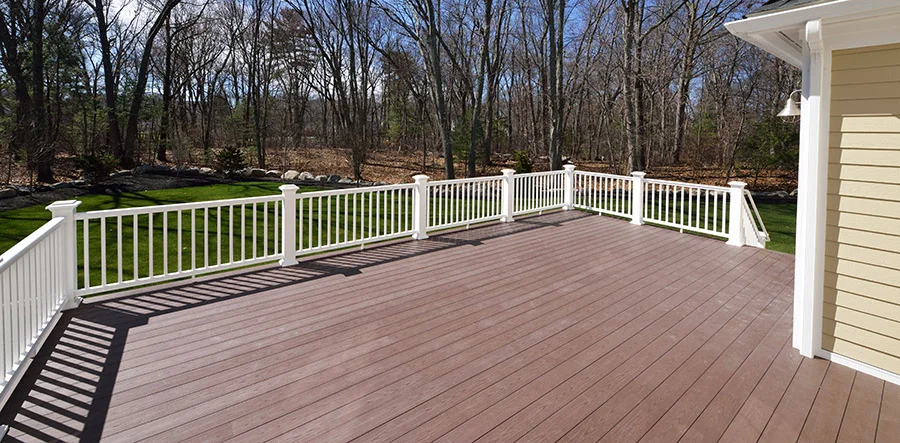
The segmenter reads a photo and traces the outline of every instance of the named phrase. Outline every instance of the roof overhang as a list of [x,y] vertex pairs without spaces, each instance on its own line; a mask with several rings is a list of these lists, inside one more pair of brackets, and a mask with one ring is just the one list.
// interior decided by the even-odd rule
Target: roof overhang
[[[836,0],[828,2],[811,4],[790,9],[762,13],[725,24],[726,28],[733,34],[795,66],[802,67],[802,41],[807,21],[819,20],[828,25],[830,37],[844,36],[848,39],[847,47],[852,47],[854,34],[860,35],[870,32],[880,24],[890,27],[896,27],[900,4],[895,0]],[[863,24],[863,21],[885,22],[883,23]]]

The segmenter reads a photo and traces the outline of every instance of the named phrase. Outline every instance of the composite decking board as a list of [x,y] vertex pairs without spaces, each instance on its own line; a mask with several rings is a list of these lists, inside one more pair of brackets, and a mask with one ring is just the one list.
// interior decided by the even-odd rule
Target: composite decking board
[[[248,420],[255,422],[257,422],[258,421],[263,422],[265,421],[260,421],[261,420],[259,417],[254,417],[254,419],[252,421],[248,416]],[[236,427],[237,427],[234,423],[226,422],[227,423],[229,428]],[[610,262],[611,264],[615,264],[615,262]],[[267,410],[262,412],[271,412]],[[262,400],[257,400],[260,401],[264,401]],[[275,394],[277,393],[272,393]]]
[[737,414],[727,423],[727,427],[720,437],[724,441],[747,442],[756,442],[765,429],[775,409],[786,391],[793,381],[795,373],[804,359],[792,346],[791,340],[788,340],[777,356],[773,361],[748,397],[741,404]]
[[794,441],[798,438],[829,366],[830,362],[817,359],[804,359],[794,376],[794,379],[784,394],[759,439],[760,442],[778,442],[787,440]]
[[836,441],[844,416],[856,373],[854,370],[837,364],[830,364],[799,436],[798,442],[815,443],[825,441]]
[[[455,421],[447,423],[447,417],[444,413],[440,418],[442,426],[428,426],[403,437],[408,441],[437,437],[441,436],[441,429],[448,431],[477,415],[490,416],[485,411],[495,403],[501,399],[507,403],[516,403],[516,400],[509,400],[511,394],[519,397],[539,394],[546,391],[582,370],[599,361],[609,364],[615,363],[622,353],[620,346],[624,343],[646,344],[656,336],[652,333],[648,334],[648,325],[662,327],[656,334],[661,334],[667,325],[659,316],[680,320],[678,313],[680,309],[691,310],[690,301],[694,293],[681,287],[668,299],[676,302],[668,306],[670,314],[659,313],[656,318],[649,317],[627,325],[618,329],[616,333],[623,336],[599,341],[592,345],[588,349],[562,361],[553,362],[551,366],[526,379],[528,388],[523,388],[524,383],[506,383],[476,396],[477,402],[469,399],[459,405],[455,412]],[[477,408],[466,407],[471,404],[479,405]],[[522,404],[529,404],[524,399]],[[643,315],[653,310],[649,309]]]
[[[131,441],[143,436],[155,441],[238,439],[243,440],[382,441],[428,437],[540,438],[570,434],[581,426],[602,431],[588,437],[648,441],[756,441],[761,435],[779,440],[812,437],[820,441],[892,441],[900,431],[900,388],[820,360],[804,360],[790,346],[791,256],[747,248],[734,248],[715,240],[569,211],[437,235],[425,241],[392,243],[362,250],[301,259],[301,266],[235,272],[107,297],[66,314],[27,373],[0,420],[11,425],[9,441],[90,440]],[[573,403],[591,395],[597,396],[572,424]]]
[[[562,383],[550,377],[543,382],[549,383],[553,390],[537,399],[502,426],[517,433],[529,432],[526,438],[539,440],[556,439],[580,421],[595,408],[595,402],[603,402],[602,397],[610,397],[613,392],[605,392],[605,388],[623,387],[644,369],[652,364],[664,353],[722,307],[731,297],[721,291],[731,283],[726,278],[737,278],[747,270],[732,266],[728,271],[711,279],[700,291],[699,305],[688,306],[687,312],[673,318],[668,322],[658,323],[659,328],[646,330],[647,334],[635,336],[616,349],[613,353],[584,367],[576,367],[566,372]],[[530,396],[529,390],[521,390],[519,395]],[[763,255],[750,256],[757,260],[765,259]],[[513,424],[520,424],[521,428],[515,428]]]
[[[366,399],[362,399],[347,405],[324,416],[318,417],[315,424],[311,423],[304,424],[302,428],[303,434],[300,434],[300,429],[290,432],[280,437],[282,440],[306,439],[313,436],[306,434],[311,433],[317,438],[323,438],[327,440],[345,440],[353,437],[357,434],[367,430],[364,426],[373,426],[372,421],[384,421],[396,413],[391,412],[391,408],[397,408],[402,411],[432,396],[468,379],[477,374],[484,365],[468,365],[455,371],[435,377],[427,377],[430,381],[411,396],[398,397],[390,390],[384,390],[368,395]],[[586,318],[573,322],[572,328],[594,319],[593,314],[586,312],[578,312]],[[347,423],[346,417],[363,416],[365,420],[355,420],[337,429],[327,423]],[[250,437],[256,437],[258,432],[254,431],[246,435]],[[317,425],[321,429],[318,433],[310,429]],[[529,348],[510,358],[514,358],[532,348]],[[571,348],[571,343],[565,343],[566,350]],[[617,289],[610,287],[605,287],[610,292]],[[620,314],[615,314],[618,319]],[[566,326],[567,332],[570,326]]]
[[[790,306],[785,311],[778,323],[753,350],[733,373],[728,374],[729,378],[717,392],[712,392],[715,386],[710,387],[702,380],[698,382],[697,390],[682,397],[640,440],[649,442],[683,440],[687,442],[717,440],[738,411],[744,399],[748,396],[786,342],[790,342],[790,329],[792,321],[792,312]],[[700,411],[693,407],[695,401],[701,406]],[[713,394],[712,399],[707,395]]]
[[[652,297],[648,296],[630,305],[609,320],[592,318],[581,324],[586,328],[591,326],[591,321],[600,321],[599,325],[560,346],[550,345],[549,351],[536,347],[496,366],[416,406],[361,437],[361,441],[388,441],[413,429],[416,425],[432,419],[439,415],[441,420],[446,420],[456,406],[465,405],[465,411],[478,411],[490,405],[486,402],[502,393],[519,387],[571,357],[593,347],[600,348],[602,344],[611,342],[608,335],[626,333],[636,318],[648,315],[652,310],[661,309],[660,305],[674,298],[672,293],[667,293],[676,286],[666,286],[667,281],[656,280],[652,287],[643,288],[647,291],[658,291]],[[562,341],[568,338],[561,334],[553,338]],[[703,265],[702,260],[690,265]],[[486,389],[490,390],[487,395],[482,394]]]
[[618,388],[613,392],[598,384],[588,392],[601,394],[604,401],[597,406],[586,416],[579,414],[582,420],[564,434],[560,441],[578,441],[596,436],[603,436],[628,412],[662,383],[660,379],[670,375],[699,352],[706,351],[714,358],[744,329],[749,322],[747,317],[755,317],[771,300],[772,295],[763,293],[757,284],[764,285],[765,279],[744,274],[723,291],[727,293],[733,291],[731,299],[676,342],[670,344],[670,349],[660,356],[658,351],[654,352],[656,359],[649,365],[639,364],[639,375],[629,378],[627,371],[619,370],[620,379],[625,381],[624,385],[615,383]]
[[[754,349],[753,344],[762,343],[780,323],[782,327],[789,325],[791,316],[790,303],[786,298],[775,296],[757,317],[710,363],[711,357],[699,353],[693,356],[663,382],[637,405],[604,436],[601,441],[677,441],[712,398]],[[655,427],[666,416],[671,417],[670,423],[683,426],[647,438],[649,431]]]
[[878,422],[876,430],[876,442],[890,442],[895,440],[900,433],[900,386],[889,383],[885,383],[882,398],[881,406],[878,417]]
[[837,439],[838,442],[857,443],[865,443],[874,442],[885,382],[870,375],[861,373],[856,373]]
[[[373,315],[378,313],[377,312],[373,312],[366,316],[369,318],[371,318],[375,316]],[[259,346],[268,346],[271,344],[267,343],[260,343]],[[129,380],[126,378],[125,380],[121,380],[120,383],[124,383],[127,384]],[[180,365],[178,369],[181,370],[185,369],[185,366],[181,365]],[[406,309],[407,308],[411,307],[409,305],[405,305]],[[266,319],[271,321],[271,318]],[[275,337],[279,339],[281,338],[277,337]],[[293,331],[291,332],[295,332],[297,331]]]

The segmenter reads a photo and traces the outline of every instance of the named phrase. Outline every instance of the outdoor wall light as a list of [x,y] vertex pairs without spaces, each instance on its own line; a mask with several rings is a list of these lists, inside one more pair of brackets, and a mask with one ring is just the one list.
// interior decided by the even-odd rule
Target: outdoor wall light
[[788,117],[799,116],[801,112],[798,102],[793,99],[793,95],[802,91],[798,90],[794,90],[789,96],[786,102],[784,107],[777,115],[780,117]]

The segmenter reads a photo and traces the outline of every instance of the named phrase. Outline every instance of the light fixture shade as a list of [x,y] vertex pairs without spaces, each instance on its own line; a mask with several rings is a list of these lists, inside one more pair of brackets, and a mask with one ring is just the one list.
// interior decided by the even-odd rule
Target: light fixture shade
[[785,106],[777,115],[780,117],[785,117],[800,116],[801,112],[800,108],[797,102],[793,100],[792,95],[787,99]]

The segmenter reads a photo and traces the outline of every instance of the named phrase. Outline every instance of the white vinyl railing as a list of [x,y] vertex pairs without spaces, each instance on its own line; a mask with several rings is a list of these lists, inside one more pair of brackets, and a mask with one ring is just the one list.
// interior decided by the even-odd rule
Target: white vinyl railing
[[[79,202],[61,202],[48,207],[55,217],[0,256],[0,344],[0,372],[4,376],[0,382],[0,409],[5,403],[15,385],[57,320],[61,310],[78,305],[74,296],[74,264],[71,260],[74,241],[72,234],[71,218],[64,215],[73,213]],[[70,205],[71,211],[65,208]]]
[[732,193],[730,188],[690,184],[660,180],[644,179],[644,220],[658,224],[715,236],[729,237],[729,207],[732,197]]
[[273,260],[281,258],[279,218],[281,214],[282,195],[262,197],[94,211],[75,214],[79,272],[77,294],[84,295],[180,278]]
[[298,245],[296,254],[304,254],[408,236],[413,232],[413,194],[415,185],[410,184],[357,189],[309,192],[298,195],[296,220]]
[[608,214],[625,217],[630,217],[632,213],[632,177],[607,174],[577,171],[574,176],[574,192],[573,203],[576,208],[592,210],[604,214]]
[[428,186],[429,211],[428,230],[451,228],[500,219],[502,215],[502,194],[504,177],[487,177],[459,180],[449,180],[430,182]]
[[547,210],[564,207],[566,195],[565,180],[565,171],[551,171],[547,172],[520,174],[514,175],[514,215]]
[[640,171],[627,176],[576,171],[574,166],[566,165],[563,171],[517,174],[508,169],[498,176],[429,182],[427,175],[414,176],[415,183],[297,194],[298,186],[282,185],[280,195],[191,203],[93,211],[77,213],[78,201],[61,201],[49,206],[53,219],[0,257],[0,334],[4,380],[0,407],[28,355],[33,354],[61,309],[77,305],[79,297],[278,260],[282,266],[294,265],[301,255],[409,236],[423,240],[432,231],[490,221],[512,222],[517,215],[556,209],[582,209],[631,219],[638,226],[647,222],[727,238],[728,244],[764,247],[768,237],[752,199],[741,182],[732,182],[728,188],[648,179]]

